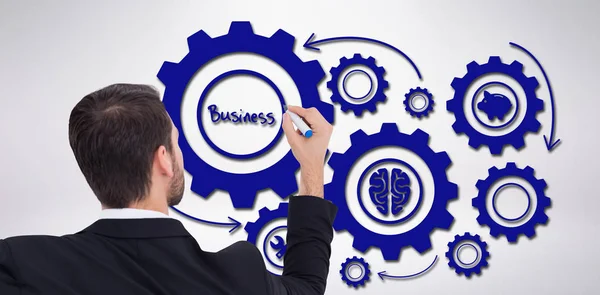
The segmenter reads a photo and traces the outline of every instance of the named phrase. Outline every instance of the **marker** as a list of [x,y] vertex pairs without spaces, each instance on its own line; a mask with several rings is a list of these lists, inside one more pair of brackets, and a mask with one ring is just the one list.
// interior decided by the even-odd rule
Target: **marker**
[[306,138],[310,138],[313,134],[313,133],[309,126],[305,123],[301,117],[294,113],[289,110],[288,110],[287,106],[284,106],[284,110],[287,112],[295,126],[296,126]]

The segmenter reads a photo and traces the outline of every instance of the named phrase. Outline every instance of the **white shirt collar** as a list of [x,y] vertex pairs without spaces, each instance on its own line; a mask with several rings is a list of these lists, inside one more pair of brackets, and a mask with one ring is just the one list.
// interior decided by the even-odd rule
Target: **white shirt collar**
[[163,213],[157,211],[140,209],[128,208],[120,208],[116,209],[110,208],[112,209],[104,209],[101,211],[99,219],[134,219],[157,218],[171,218],[171,217]]

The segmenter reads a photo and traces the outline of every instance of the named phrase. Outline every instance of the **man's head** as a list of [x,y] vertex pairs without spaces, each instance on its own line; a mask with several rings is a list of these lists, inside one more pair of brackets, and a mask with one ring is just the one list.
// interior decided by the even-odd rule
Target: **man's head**
[[169,205],[176,205],[182,198],[184,185],[183,160],[178,144],[178,131],[174,126],[160,99],[159,94],[155,89],[147,85],[125,84],[113,84],[87,95],[73,108],[69,120],[69,141],[78,164],[92,190],[105,208],[124,208],[145,202],[165,202]]

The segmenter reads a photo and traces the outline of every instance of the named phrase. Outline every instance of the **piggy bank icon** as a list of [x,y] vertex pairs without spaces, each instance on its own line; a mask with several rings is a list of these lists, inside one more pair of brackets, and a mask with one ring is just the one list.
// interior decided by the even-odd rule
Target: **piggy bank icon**
[[369,189],[369,193],[371,200],[381,214],[389,216],[390,212],[395,216],[400,214],[404,206],[408,201],[411,194],[410,183],[410,179],[407,174],[400,169],[396,168],[392,169],[391,174],[387,168],[380,168],[370,176],[369,181],[370,185]]
[[487,115],[489,120],[491,121],[497,118],[501,121],[503,121],[505,117],[512,108],[512,104],[510,100],[505,96],[501,94],[492,94],[485,90],[484,95],[484,99],[477,104],[478,109],[482,111]]

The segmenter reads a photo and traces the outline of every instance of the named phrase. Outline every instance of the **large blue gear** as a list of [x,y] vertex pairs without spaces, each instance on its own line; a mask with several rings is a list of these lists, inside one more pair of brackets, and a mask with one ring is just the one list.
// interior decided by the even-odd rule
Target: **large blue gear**
[[[524,137],[527,132],[539,132],[541,125],[536,118],[537,113],[544,109],[544,102],[536,96],[536,90],[539,84],[535,77],[528,77],[523,74],[523,65],[517,61],[513,61],[510,65],[502,63],[500,57],[496,56],[491,56],[486,64],[479,64],[473,61],[467,65],[467,74],[461,78],[455,77],[451,84],[455,91],[453,99],[447,101],[447,111],[454,113],[456,121],[452,126],[454,130],[457,134],[465,133],[469,138],[469,145],[477,150],[482,145],[488,146],[491,154],[497,155],[501,154],[505,145],[511,145],[518,150],[525,146]],[[511,77],[521,85],[526,97],[526,111],[520,124],[512,131],[506,134],[499,136],[494,136],[483,134],[470,125],[464,111],[464,102],[469,86],[477,79],[489,73],[497,73],[504,74]]]
[[[293,52],[295,40],[293,36],[280,29],[270,37],[266,37],[254,34],[251,24],[247,22],[232,22],[228,34],[213,38],[201,30],[188,38],[189,53],[178,63],[164,62],[157,76],[166,87],[164,94],[163,102],[175,126],[182,131],[181,112],[181,103],[187,86],[196,72],[209,62],[217,57],[239,52],[254,53],[269,58],[285,69],[295,83],[301,97],[303,107],[316,107],[329,122],[333,122],[333,106],[321,101],[317,86],[326,75],[317,60],[304,62]],[[261,171],[244,174],[231,173],[220,170],[208,164],[195,153],[182,132],[178,141],[185,159],[184,167],[193,177],[190,189],[206,199],[216,189],[227,191],[235,208],[252,208],[258,191],[270,188],[282,198],[286,198],[297,190],[295,172],[300,166],[290,151],[279,161],[270,167]]]
[[[537,179],[534,175],[534,169],[529,166],[523,169],[519,169],[514,162],[508,162],[505,168],[501,169],[493,167],[488,170],[489,176],[484,180],[479,180],[476,184],[478,191],[478,195],[472,201],[472,206],[478,209],[479,213],[477,220],[480,225],[487,225],[490,229],[490,234],[495,237],[501,235],[505,235],[508,241],[512,243],[517,242],[519,235],[524,234],[530,238],[535,237],[535,226],[538,224],[546,224],[549,219],[545,212],[546,208],[551,207],[551,199],[544,194],[548,184],[542,179]],[[515,227],[510,227],[504,226],[494,221],[490,216],[486,203],[488,192],[492,185],[503,177],[518,177],[528,182],[534,188],[537,202],[535,209],[527,222]]]
[[[330,72],[332,76],[330,81],[327,82],[327,86],[332,92],[331,100],[340,104],[342,111],[347,112],[352,109],[356,117],[357,116],[362,116],[363,112],[367,110],[373,113],[376,111],[378,102],[383,102],[387,99],[384,91],[389,87],[389,83],[384,79],[385,69],[382,67],[378,67],[374,58],[370,57],[366,59],[357,53],[351,58],[341,57],[339,66],[331,68]],[[377,88],[371,98],[366,102],[359,104],[354,104],[347,101],[342,97],[338,86],[341,73],[346,69],[354,65],[362,65],[367,67],[374,73],[377,78]]]
[[[333,181],[325,186],[325,197],[338,206],[338,213],[333,225],[336,231],[346,230],[354,236],[353,247],[363,253],[373,246],[380,248],[385,260],[399,260],[402,247],[411,246],[421,253],[431,249],[430,233],[436,228],[449,229],[454,219],[446,207],[449,201],[458,197],[458,186],[447,179],[446,170],[452,163],[446,152],[435,153],[428,145],[429,135],[422,130],[418,129],[410,135],[401,133],[395,123],[384,123],[379,133],[368,135],[360,129],[351,135],[351,146],[344,154],[334,153],[329,160],[329,165],[334,169]],[[384,146],[397,146],[411,151],[425,162],[433,177],[435,194],[432,207],[422,222],[407,232],[395,235],[386,235],[373,232],[361,225],[349,210],[346,198],[346,183],[349,172],[356,161],[363,155],[372,150]]]
[[[371,273],[369,265],[363,258],[359,258],[355,256],[351,258],[347,258],[345,262],[341,264],[340,274],[343,281],[349,286],[356,288],[360,286],[364,286],[366,282],[370,280],[370,273]],[[358,265],[362,270],[361,276],[357,278],[353,278],[348,275],[348,269],[353,265]]]
[[[432,94],[425,88],[416,87],[415,89],[410,89],[410,91],[405,94],[405,99],[403,102],[405,106],[405,110],[410,113],[414,117],[420,118],[423,116],[428,116],[429,112],[433,110],[435,102],[434,102]],[[411,107],[413,96],[420,94],[426,99],[426,106],[421,110],[415,110]]]
[[[487,259],[491,256],[487,250],[487,243],[482,241],[479,235],[472,236],[468,231],[463,236],[455,235],[455,238],[453,242],[449,242],[448,245],[449,249],[445,254],[449,261],[448,264],[451,268],[454,268],[457,274],[465,274],[466,277],[470,277],[472,273],[479,274],[481,273],[481,268],[488,266]],[[457,250],[458,252],[457,246],[465,242],[469,242],[477,244],[480,250],[481,250],[478,254],[479,258],[473,266],[468,268],[462,266],[455,260],[455,255],[458,255]]]

